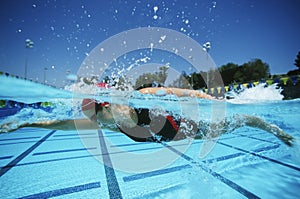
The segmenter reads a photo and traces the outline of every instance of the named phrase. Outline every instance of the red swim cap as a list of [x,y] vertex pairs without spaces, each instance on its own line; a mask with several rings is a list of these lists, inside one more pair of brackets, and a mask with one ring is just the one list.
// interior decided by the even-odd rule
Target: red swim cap
[[101,107],[105,107],[109,105],[109,102],[103,102],[99,104]]
[[95,85],[98,87],[107,89],[110,88],[110,85],[106,83],[102,82],[99,82]]

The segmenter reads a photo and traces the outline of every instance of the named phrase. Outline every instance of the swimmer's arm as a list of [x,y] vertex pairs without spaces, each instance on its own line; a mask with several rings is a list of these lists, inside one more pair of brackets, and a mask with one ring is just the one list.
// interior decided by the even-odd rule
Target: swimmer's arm
[[254,116],[246,115],[240,115],[238,119],[236,121],[243,125],[243,122],[245,126],[248,126],[261,129],[266,131],[272,134],[289,146],[292,146],[293,142],[296,139],[290,135],[286,133],[281,129],[277,126],[273,124],[270,124],[266,122],[262,119],[258,117]]
[[31,127],[42,128],[60,130],[84,130],[95,129],[99,129],[99,127],[97,123],[86,119],[78,119],[74,120],[70,120],[54,121],[48,121],[38,122],[30,124],[25,124],[21,126],[20,127],[20,128],[25,127]]
[[[189,89],[185,89],[168,87],[150,87],[148,88],[144,88],[139,90],[140,93],[147,94],[162,95],[162,93],[175,95],[179,97],[194,97],[208,99],[214,99],[212,96],[205,93],[202,93],[198,91]],[[162,91],[164,92],[159,92]]]
[[[211,124],[209,128],[213,130],[204,136],[209,137],[216,137],[224,133],[229,133],[237,129],[242,127],[247,126],[260,129],[272,134],[278,138],[280,140],[289,146],[292,146],[295,139],[290,135],[286,133],[276,125],[267,123],[267,122],[260,118],[255,116],[247,115],[235,115],[234,118],[230,118],[229,120],[225,120],[225,123],[219,123],[221,124],[215,123]],[[199,126],[204,126],[203,124]]]
[[94,122],[90,120],[84,119],[77,119],[75,120],[71,120],[55,121],[51,121],[39,122],[31,124],[27,124],[26,126],[21,126],[24,127],[31,127],[42,128],[58,130],[63,130],[67,131],[70,130],[91,130],[95,129],[96,130],[101,129],[105,129],[113,131],[119,131],[119,129],[114,125],[107,125],[100,128],[97,122]]

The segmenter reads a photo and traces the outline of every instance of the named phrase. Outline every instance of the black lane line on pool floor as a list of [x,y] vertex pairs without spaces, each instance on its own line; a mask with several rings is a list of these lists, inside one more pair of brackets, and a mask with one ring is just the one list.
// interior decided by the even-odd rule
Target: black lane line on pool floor
[[2,156],[1,158],[0,156],[0,160],[9,159],[10,159],[14,156]]
[[107,155],[124,153],[131,152],[135,152],[149,150],[157,149],[161,149],[163,147],[151,147],[153,148],[137,149],[129,150],[125,151],[108,153],[102,154],[87,155],[77,156],[61,158],[46,160],[37,161],[33,162],[21,163],[14,166],[18,166],[33,165],[35,164],[46,163],[60,161],[68,160],[72,160],[84,158],[91,158],[91,157]]
[[123,177],[123,181],[126,182],[128,182],[143,179],[156,176],[160,176],[161,175],[170,173],[186,169],[189,169],[193,167],[187,163],[186,165],[184,165],[173,167],[168,168],[159,170],[152,171],[144,173],[136,174],[129,176]]
[[[68,136],[75,137],[79,137],[79,134],[77,133],[74,133],[70,134],[60,134],[52,136],[54,137],[70,137]],[[80,133],[80,136],[87,136],[91,135],[96,136],[96,134],[94,133]]]
[[236,150],[241,151],[245,153],[252,154],[250,155],[256,156],[269,161],[275,163],[280,164],[278,165],[284,166],[297,171],[300,171],[300,168],[283,162],[281,162],[277,160],[261,155],[251,151],[246,150],[236,147],[233,146],[219,141],[216,141],[220,144]]
[[[238,157],[247,155],[247,153],[243,153],[245,152],[241,153],[236,153],[224,156],[219,157],[206,160],[201,161],[204,163],[211,163],[223,161]],[[264,147],[257,149],[252,152],[254,152],[258,153],[259,152],[272,150],[277,148],[281,145],[278,144],[274,144],[276,145]]]
[[53,130],[45,136],[21,154],[13,160],[10,162],[5,166],[1,168],[0,173],[0,178],[3,175],[12,168],[16,165],[29,154],[41,144],[47,139],[51,136],[57,131],[55,130]]
[[[279,144],[276,142],[274,142],[259,138],[253,137],[253,135],[249,136],[250,135],[245,135],[236,133],[232,133],[240,137],[245,137],[255,140],[262,141],[268,143],[275,144]],[[262,134],[261,132],[260,134]],[[259,135],[258,133],[257,135]]]
[[247,190],[230,180],[219,174],[215,172],[209,168],[203,165],[198,163],[190,157],[186,155],[169,145],[163,142],[161,144],[173,152],[179,155],[184,159],[199,167],[206,172],[210,174],[217,179],[221,181],[230,187],[243,195],[248,198],[254,199],[258,198],[256,199],[260,198],[253,193]]
[[[126,182],[143,179],[151,177],[169,173],[179,171],[179,170],[191,168],[191,166],[189,165],[184,165],[180,166],[174,167],[158,170],[144,173],[139,174],[135,174],[130,176],[123,177],[123,181]],[[242,152],[233,154],[228,155],[215,158],[201,161],[205,164],[210,163],[223,161],[238,157],[242,156],[247,155],[247,153],[243,153]],[[254,151],[257,152],[266,151],[274,149],[279,147],[280,146],[278,143],[277,145],[269,146],[257,149]]]
[[28,199],[45,198],[55,197],[59,196],[83,191],[96,188],[100,188],[101,187],[100,182],[92,182],[94,183],[90,183],[76,186],[72,187],[65,188],[49,191],[35,194],[26,196],[25,197],[21,197],[21,199]]
[[69,149],[59,150],[49,151],[43,152],[39,152],[32,154],[32,156],[45,155],[54,154],[61,153],[76,152],[81,151],[94,150],[98,148],[96,147],[91,147],[89,148],[85,148]]
[[122,197],[122,196],[118,182],[116,176],[111,160],[109,154],[106,143],[101,130],[98,130],[98,134],[100,143],[101,150],[104,166],[107,184],[108,189],[109,193],[109,197],[112,199],[121,199]]
[[[164,196],[163,194],[173,192],[171,191],[176,191],[181,188],[182,188],[182,185],[176,185],[174,186],[162,189],[158,191],[154,192],[144,195],[143,196],[142,194],[142,198],[158,198],[158,196],[161,196],[162,195],[162,197],[159,198],[164,198],[163,196]],[[140,199],[141,197],[141,196],[136,197],[132,198],[133,199]]]
[[[48,139],[47,142],[61,141],[72,140],[77,140],[81,139],[79,140],[90,139],[98,139],[98,136],[92,136],[94,137],[90,136],[83,136],[81,137],[76,137],[60,138],[56,138]],[[37,141],[24,141],[22,142],[14,142],[0,143],[0,146],[10,145],[14,145],[31,143],[35,143]],[[54,135],[53,137],[55,137]]]
[[12,138],[0,139],[0,142],[11,141],[21,140],[36,139],[40,138],[40,135],[39,137],[35,136],[33,137],[26,137],[16,138]]
[[[59,161],[70,160],[80,159],[85,158],[89,158],[93,157],[98,156],[108,155],[108,153],[102,154],[103,153],[99,154],[89,155],[76,156],[60,158],[45,160],[31,162],[23,163],[21,163],[14,166],[22,166],[38,164],[42,163],[46,163]],[[110,155],[115,154],[125,153],[130,152],[136,152],[150,150],[156,149],[160,149],[164,146],[158,146],[156,147],[147,148],[141,149],[135,149],[124,151],[117,152],[113,152],[109,153]],[[12,155],[11,157],[13,157]]]

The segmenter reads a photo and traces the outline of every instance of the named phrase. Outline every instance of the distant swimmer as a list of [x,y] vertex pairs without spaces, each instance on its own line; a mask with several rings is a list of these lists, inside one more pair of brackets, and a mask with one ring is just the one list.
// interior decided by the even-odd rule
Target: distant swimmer
[[144,94],[148,94],[163,95],[167,95],[171,94],[175,95],[179,97],[194,97],[208,99],[214,99],[212,96],[205,93],[194,90],[188,89],[175,88],[165,87],[150,87],[146,88],[143,88],[138,91]]
[[[49,121],[37,122],[29,124],[25,124],[17,127],[11,124],[6,124],[2,125],[0,131],[3,132],[13,131],[19,128],[26,127],[34,127],[61,130],[92,129],[108,129],[120,132],[136,142],[154,142],[173,141],[191,138],[200,139],[217,137],[225,133],[229,133],[239,128],[246,126],[260,129],[270,133],[289,146],[293,144],[294,138],[275,125],[267,123],[259,117],[247,115],[236,115],[231,117],[217,123],[209,123],[205,121],[194,121],[190,119],[164,111],[151,110],[144,108],[136,108],[129,106],[104,102],[99,103],[92,99],[83,99],[81,108],[86,118],[84,119],[53,121]],[[143,88],[139,92],[153,94],[161,90],[167,94],[173,94],[179,96],[192,96],[209,99],[213,99],[211,96],[199,94],[191,90],[171,88]]]

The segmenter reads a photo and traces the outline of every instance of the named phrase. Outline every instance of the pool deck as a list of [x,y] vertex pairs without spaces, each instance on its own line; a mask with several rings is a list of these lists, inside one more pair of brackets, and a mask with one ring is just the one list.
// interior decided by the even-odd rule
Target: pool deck
[[[191,143],[186,142],[160,143],[138,143],[117,132],[99,131],[84,132],[79,135],[76,131],[62,131],[28,128],[11,133],[0,134],[0,198],[48,198],[52,197],[63,198],[191,198],[251,198],[269,198],[276,197],[276,193],[281,194],[285,192],[289,198],[297,196],[300,183],[300,166],[295,164],[292,159],[288,148],[279,142],[267,133],[251,129],[251,137],[247,128],[234,133],[221,136],[212,151],[204,158],[199,158],[199,151],[203,144],[203,140],[195,140]],[[175,161],[165,166],[149,171],[134,173],[118,170],[114,164],[114,157],[121,157],[121,153],[140,153],[144,154],[157,152],[159,150],[164,150],[178,156]],[[81,140],[96,139],[100,145],[84,145]],[[188,149],[183,153],[176,146],[188,143]],[[115,152],[115,148],[121,148],[123,152]],[[282,175],[282,181],[278,176]]]

